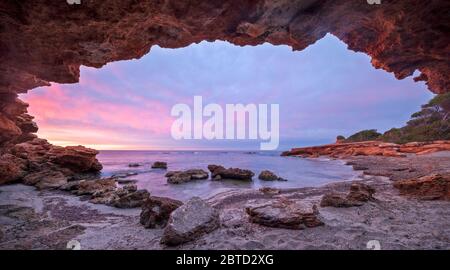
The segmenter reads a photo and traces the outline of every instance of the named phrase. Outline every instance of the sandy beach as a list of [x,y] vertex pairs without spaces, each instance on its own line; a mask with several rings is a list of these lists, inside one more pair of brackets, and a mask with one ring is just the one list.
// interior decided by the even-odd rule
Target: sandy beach
[[[94,204],[65,192],[52,190],[38,191],[33,187],[20,184],[7,185],[0,187],[0,249],[66,249],[69,240],[77,240],[80,244],[81,249],[267,249],[367,249],[368,241],[375,240],[379,242],[381,249],[450,249],[450,201],[426,201],[400,196],[398,191],[392,185],[393,181],[426,175],[431,172],[448,172],[450,168],[450,152],[441,152],[420,156],[413,155],[403,158],[375,157],[353,157],[346,160],[356,168],[364,168],[359,179],[355,181],[344,181],[315,188],[285,189],[278,194],[268,195],[257,190],[235,189],[218,194],[206,200],[220,212],[220,228],[193,241],[174,247],[169,247],[160,244],[163,229],[145,229],[139,222],[140,209],[119,209],[103,205]],[[329,191],[346,191],[353,182],[365,183],[375,188],[375,200],[358,207],[343,208],[319,207],[320,218],[326,225],[302,230],[283,229],[267,227],[249,222],[244,206],[250,203],[265,202],[282,197],[289,199],[305,201],[318,205],[323,194]]]

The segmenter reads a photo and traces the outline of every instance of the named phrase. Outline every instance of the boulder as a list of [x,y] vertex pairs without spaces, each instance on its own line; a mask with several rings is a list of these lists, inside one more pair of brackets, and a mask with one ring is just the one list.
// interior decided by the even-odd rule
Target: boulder
[[219,227],[220,223],[218,211],[201,199],[197,197],[193,197],[183,205],[179,207],[171,213],[167,226],[165,228],[161,241],[162,244],[171,245],[177,245],[194,240],[207,233],[211,232]]
[[395,188],[399,189],[401,195],[404,195],[418,198],[424,200],[450,200],[450,173],[443,173],[441,174],[433,174],[421,177],[417,179],[408,179],[396,181],[394,185]]
[[29,185],[33,185],[39,189],[50,189],[59,188],[67,183],[67,178],[62,172],[51,169],[47,169],[49,170],[44,170],[32,173],[27,174],[23,179],[23,183]]
[[348,200],[346,194],[332,192],[330,193],[326,193],[322,198],[320,204],[321,207],[339,207],[337,208],[347,207],[360,206],[364,204],[363,202],[355,201]]
[[142,165],[138,163],[130,163],[129,165],[128,163],[128,167],[139,167]]
[[375,189],[368,185],[360,183],[355,183],[351,185],[349,194],[347,195],[347,199],[351,201],[366,202],[375,200],[373,196],[374,193],[375,195]]
[[99,152],[96,150],[84,147],[85,146],[71,146],[63,147],[53,146],[49,152],[49,157],[50,161],[63,167],[69,168],[76,172],[100,171],[102,168],[102,166],[96,158],[96,156]]
[[151,196],[142,204],[142,211],[140,215],[140,223],[146,228],[161,228],[165,227],[167,223],[172,212],[183,204],[181,201],[175,200],[170,198],[162,197]]
[[189,169],[191,170],[181,171],[171,171],[165,174],[166,178],[167,176],[167,182],[173,184],[178,184],[187,182],[195,180],[200,180],[207,179],[209,175],[206,171],[199,169]]
[[278,176],[274,173],[268,170],[264,170],[259,174],[258,179],[265,181],[286,181],[286,180]]
[[208,165],[208,170],[210,170],[211,174],[211,179],[216,180],[224,180],[222,179],[236,180],[251,181],[254,174],[252,171],[238,168],[224,168],[223,166],[217,165]]
[[347,207],[362,206],[366,202],[375,200],[373,196],[375,189],[365,184],[359,183],[353,183],[350,188],[350,192],[347,194],[332,192],[326,193],[322,198],[320,204],[321,207]]
[[283,198],[257,203],[252,202],[247,205],[245,209],[249,217],[250,222],[259,224],[264,226],[291,229],[304,229],[306,228],[320,226],[324,224],[319,217],[319,212],[316,206],[307,202],[290,200]]
[[151,168],[156,169],[167,169],[167,162],[166,162],[157,161],[153,163],[151,167]]

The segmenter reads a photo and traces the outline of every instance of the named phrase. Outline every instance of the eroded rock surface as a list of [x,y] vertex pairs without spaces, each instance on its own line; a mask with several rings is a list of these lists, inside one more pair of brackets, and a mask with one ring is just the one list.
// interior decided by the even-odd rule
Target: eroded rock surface
[[281,153],[285,156],[297,156],[313,158],[321,156],[328,156],[336,158],[346,158],[354,156],[373,156],[396,157],[404,157],[408,154],[424,155],[442,151],[450,151],[450,141],[443,141],[421,142],[414,142],[403,144],[387,143],[376,141],[368,141],[352,143],[341,143],[299,148],[295,148],[289,151]]
[[278,176],[274,173],[268,170],[262,170],[258,176],[258,179],[265,181],[286,181],[285,179]]
[[219,212],[208,204],[208,203],[197,197],[193,197],[184,204],[172,212],[167,225],[165,228],[163,235],[160,242],[167,245],[177,245],[194,240],[200,237],[204,234],[209,233],[218,228],[220,224],[219,217]]
[[319,217],[319,211],[315,205],[301,200],[290,200],[283,198],[272,200],[269,201],[256,203],[249,202],[246,207],[246,212],[248,215],[251,222],[270,227],[293,229],[302,229],[319,226],[324,224]]
[[96,158],[98,151],[81,146],[60,147],[52,145],[45,140],[37,138],[31,140],[16,144],[7,149],[0,157],[0,183],[20,181],[30,185],[35,185],[39,188],[56,188],[62,185],[68,180],[78,177],[80,175],[94,175],[103,168]]
[[236,168],[226,168],[222,166],[218,165],[208,165],[208,169],[211,173],[211,179],[214,180],[236,180],[251,181],[254,174],[252,171],[244,169]]
[[208,174],[207,172],[201,169],[188,169],[190,170],[182,171],[171,171],[165,174],[166,178],[167,176],[167,182],[173,184],[178,184],[192,181],[197,180],[202,180],[207,179],[209,175]]
[[167,162],[166,162],[157,161],[153,163],[151,167],[151,168],[156,169],[167,169]]
[[450,172],[442,174],[434,174],[421,177],[417,179],[407,179],[396,181],[393,186],[400,191],[400,194],[409,196],[416,197],[423,200],[450,200]]
[[167,223],[172,212],[183,204],[182,202],[171,198],[163,197],[152,196],[147,199],[144,203],[142,207],[142,211],[140,215],[140,223],[146,228],[161,228],[165,227]]
[[348,194],[344,194],[335,192],[329,192],[324,195],[323,196],[320,203],[320,207],[345,207],[362,206],[366,202],[375,200],[373,196],[375,189],[365,184],[359,183],[355,183],[350,186],[350,191]]

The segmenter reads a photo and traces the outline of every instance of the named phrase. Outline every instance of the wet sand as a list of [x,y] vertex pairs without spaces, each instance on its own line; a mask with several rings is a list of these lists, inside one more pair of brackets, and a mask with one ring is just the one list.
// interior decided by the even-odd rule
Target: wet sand
[[[425,175],[434,172],[450,172],[450,152],[440,152],[435,154],[402,158],[370,157],[354,157],[347,160],[357,169],[362,169],[360,179],[355,181],[345,181],[314,188],[287,189],[276,195],[266,195],[257,190],[235,189],[218,194],[207,200],[220,211],[221,227],[215,231],[189,243],[176,247],[178,249],[366,249],[369,240],[378,240],[382,249],[450,249],[450,201],[422,201],[401,196],[391,183],[397,180]],[[163,229],[146,229],[139,224],[140,209],[119,209],[106,206],[93,204],[64,192],[56,191],[37,191],[32,187],[19,184],[0,186],[0,249],[65,249],[69,240],[77,240],[83,249],[164,249],[169,248],[159,244]],[[367,203],[360,207],[343,208],[319,207],[320,217],[326,225],[302,230],[276,229],[250,223],[244,211],[244,205],[253,200],[269,200],[280,196],[294,199],[307,200],[318,204],[322,195],[328,191],[347,191],[351,183],[358,181],[363,182],[376,188],[375,201]]]

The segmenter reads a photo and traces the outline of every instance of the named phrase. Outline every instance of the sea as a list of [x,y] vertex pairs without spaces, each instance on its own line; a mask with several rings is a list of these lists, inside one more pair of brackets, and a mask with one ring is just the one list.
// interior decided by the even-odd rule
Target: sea
[[[351,180],[357,178],[359,174],[353,170],[351,166],[346,166],[342,160],[334,160],[322,158],[313,159],[294,157],[280,157],[281,152],[271,151],[188,151],[147,151],[103,150],[97,157],[104,167],[101,173],[103,177],[120,176],[124,179],[135,180],[138,188],[147,190],[153,195],[174,198],[184,201],[194,196],[198,196],[202,198],[207,198],[224,191],[235,188],[246,189],[258,189],[262,187],[287,188],[315,187],[333,182]],[[167,171],[193,169],[202,169],[206,171],[209,164],[221,165],[225,167],[231,167],[252,170],[255,174],[252,181],[220,180],[222,181],[198,180],[181,184],[168,184],[165,175]],[[269,170],[288,181],[262,181],[257,177],[262,170]],[[152,169],[151,164],[156,161],[163,161],[168,163],[168,170],[158,169]],[[140,163],[140,167],[128,167],[132,163]]]

